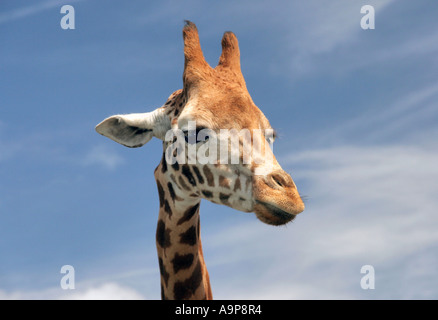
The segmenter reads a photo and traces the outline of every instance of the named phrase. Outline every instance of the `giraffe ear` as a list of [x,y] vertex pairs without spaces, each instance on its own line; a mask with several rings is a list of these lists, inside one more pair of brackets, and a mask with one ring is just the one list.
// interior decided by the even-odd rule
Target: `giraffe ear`
[[170,121],[163,108],[160,108],[152,112],[146,113],[138,113],[123,115],[114,115],[104,120],[95,127],[96,131],[102,135],[107,137],[127,147],[135,148],[140,147],[147,143],[154,136],[164,141],[165,134],[170,128]]

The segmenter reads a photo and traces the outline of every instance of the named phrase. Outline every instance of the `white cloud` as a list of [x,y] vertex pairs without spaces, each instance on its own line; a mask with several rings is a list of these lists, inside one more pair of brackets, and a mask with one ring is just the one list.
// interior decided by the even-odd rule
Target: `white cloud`
[[67,300],[135,300],[144,299],[144,296],[134,289],[119,284],[114,282],[109,282],[107,283],[103,283],[99,285],[85,286],[79,284],[75,287],[81,287],[84,289],[64,290],[60,288],[51,288],[35,291],[27,291],[21,290],[9,292],[0,290],[0,300],[32,300],[36,299],[41,300],[60,300],[58,299]]
[[[282,39],[280,44],[282,48],[271,61],[270,70],[275,74],[284,75],[286,71],[292,81],[310,75],[321,77],[322,74],[327,74],[332,78],[339,76],[348,76],[351,72],[359,70],[380,70],[381,67],[390,65],[394,68],[418,63],[418,59],[423,59],[427,57],[431,67],[437,65],[436,55],[438,44],[435,40],[436,26],[433,22],[424,20],[410,23],[407,33],[403,31],[403,35],[393,30],[394,25],[407,17],[400,16],[401,8],[409,15],[409,10],[415,7],[410,3],[401,3],[393,0],[375,1],[354,1],[337,0],[329,2],[317,1],[310,1],[282,3],[280,12],[265,17],[269,22],[265,21],[264,25],[269,25],[269,32],[277,34],[274,39]],[[375,7],[376,25],[376,30],[361,30],[360,21],[363,16],[360,12],[361,7],[366,4]],[[261,12],[266,11],[266,7],[261,4],[252,9],[255,16],[259,16]],[[425,24],[429,24],[428,29],[423,28]],[[294,19],[289,19],[292,13]]]
[[[288,64],[292,72],[292,77],[298,77],[304,74],[315,72],[321,72],[322,68],[328,68],[326,57],[323,64],[319,63],[319,56],[332,53],[339,48],[347,44],[354,47],[358,42],[360,32],[364,32],[360,27],[360,21],[363,15],[359,12],[363,3],[355,1],[332,1],[328,2],[316,1],[305,1],[307,2],[291,3],[289,9],[282,14],[289,15],[289,11],[294,13],[294,19],[287,18],[278,21],[284,21],[283,30],[287,30],[285,40],[287,50],[284,59],[288,59]],[[384,1],[369,1],[365,4],[372,5],[379,16],[395,1],[393,0],[386,0]],[[284,73],[284,64],[280,63],[278,72]],[[362,61],[355,61],[356,64]]]
[[428,54],[435,54],[438,50],[438,45],[436,41],[436,29],[428,33],[423,33],[417,36],[413,37],[407,37],[404,42],[396,43],[390,42],[389,45],[381,47],[379,51],[378,49],[375,55],[367,57],[366,61],[370,64],[375,64],[378,62],[392,60],[392,61],[402,59],[417,59],[423,55]]
[[19,147],[11,145],[0,140],[0,162],[4,161],[14,156],[20,149]]
[[[300,191],[310,195],[306,210],[289,226],[282,228],[274,228],[253,222],[232,227],[215,235],[205,235],[204,250],[215,249],[215,259],[206,263],[210,266],[216,298],[303,299],[417,298],[436,299],[438,295],[436,266],[438,258],[435,254],[438,243],[438,217],[436,213],[438,202],[435,193],[438,176],[438,151],[419,146],[392,145],[379,147],[347,146],[305,151],[283,160],[287,167],[300,167],[293,177],[306,187]],[[366,264],[374,265],[376,272],[376,289],[371,292],[360,289],[360,267]],[[223,268],[232,268],[237,273],[230,276],[230,283],[224,280],[215,282],[215,272]]]
[[[27,6],[12,10],[8,12],[2,13],[0,15],[0,24],[6,23],[20,19],[37,14],[46,10],[58,7],[60,9],[62,5],[66,4],[65,1],[59,0],[50,0]],[[69,4],[84,0],[69,0]]]
[[309,140],[318,145],[331,145],[334,143],[341,144],[347,141],[355,141],[358,143],[380,143],[387,140],[392,137],[395,137],[397,141],[402,141],[410,140],[417,144],[426,142],[430,146],[438,140],[431,137],[437,137],[436,130],[434,123],[438,116],[436,109],[436,102],[438,98],[438,82],[432,82],[395,97],[393,101],[387,102],[384,104],[379,100],[385,100],[389,98],[380,96],[372,97],[367,101],[360,102],[372,105],[374,107],[367,107],[361,104],[350,107],[360,110],[365,110],[352,118],[343,119],[342,123],[334,123],[327,127],[322,134],[320,130],[315,131]]
[[139,300],[144,298],[140,293],[130,288],[121,286],[116,283],[106,283],[97,287],[88,288],[87,290],[79,291],[72,291],[72,294],[63,296],[65,299],[78,300]]
[[[380,274],[380,290],[375,292],[379,298],[389,298],[394,297],[405,298],[418,296],[434,287],[432,283],[426,284],[423,280],[436,278],[436,270],[424,269],[424,274],[413,277],[407,263],[422,265],[424,254],[434,252],[438,243],[436,207],[438,209],[438,200],[434,193],[438,172],[436,165],[438,161],[438,151],[424,147],[396,145],[379,147],[342,147],[305,152],[294,159],[290,159],[290,164],[298,162],[308,164],[309,170],[300,170],[294,175],[299,179],[306,179],[309,183],[308,190],[312,198],[308,207],[308,214],[313,215],[302,229],[312,228],[311,234],[302,234],[299,238],[306,242],[299,247],[297,255],[301,264],[305,266],[335,267],[340,271],[351,272],[353,267],[365,264],[373,264]],[[383,288],[389,283],[394,275],[404,280],[406,288],[402,291]],[[342,289],[348,294],[349,290],[342,285],[347,277],[334,289]],[[425,298],[438,297],[438,291],[434,289]],[[308,252],[316,253],[309,256]]]
[[4,133],[7,130],[6,125],[3,121],[0,120],[0,162],[5,161],[13,157],[23,149],[23,148],[22,144],[17,143],[16,144],[14,140],[12,143]]
[[104,145],[97,145],[92,147],[90,151],[86,154],[82,161],[82,164],[87,166],[91,165],[95,165],[102,166],[110,170],[114,170],[118,166],[124,162],[123,158],[114,151],[108,147]]
[[113,170],[120,165],[124,163],[123,157],[119,155],[115,149],[105,144],[100,144],[94,145],[87,151],[81,151],[73,154],[70,150],[57,146],[61,143],[55,143],[56,139],[65,138],[52,133],[48,133],[34,132],[25,137],[16,137],[12,140],[6,136],[3,138],[0,131],[0,162],[10,160],[22,155],[27,158],[40,159],[43,161],[61,162],[73,165],[92,166],[100,166],[109,170]]
[[[305,152],[289,158],[289,165],[296,163],[306,164],[308,169],[303,168],[295,173],[296,179],[305,179],[311,183],[310,192],[318,209],[330,212],[333,218],[345,217],[344,223],[364,221],[370,221],[366,226],[359,224],[345,231],[343,221],[332,230],[344,229],[342,233],[335,236],[346,252],[343,256],[349,256],[355,248],[363,248],[371,243],[376,250],[386,250],[389,245],[390,249],[385,255],[385,259],[393,255],[404,254],[415,247],[415,243],[421,246],[431,244],[438,240],[438,233],[431,232],[438,222],[435,212],[438,202],[434,194],[435,181],[438,177],[438,151],[425,147],[396,145],[377,147],[338,147]],[[380,247],[381,240],[391,238],[393,239]],[[399,246],[406,241],[407,246]],[[367,237],[374,233],[374,237]],[[343,241],[349,238],[349,242]]]

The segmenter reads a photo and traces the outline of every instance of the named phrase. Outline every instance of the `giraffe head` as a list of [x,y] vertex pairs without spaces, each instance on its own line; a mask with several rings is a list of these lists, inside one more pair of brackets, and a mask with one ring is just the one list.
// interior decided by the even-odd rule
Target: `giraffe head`
[[274,225],[284,224],[292,220],[296,215],[304,210],[304,204],[290,175],[283,170],[273,155],[270,145],[276,137],[268,120],[254,103],[247,89],[240,67],[240,53],[236,36],[231,32],[226,32],[222,39],[222,52],[217,66],[213,68],[205,61],[200,45],[197,28],[193,23],[187,22],[183,30],[185,63],[183,77],[183,89],[172,93],[164,105],[152,112],[139,114],[117,115],[107,118],[96,127],[97,132],[114,140],[128,147],[141,147],[153,137],[163,140],[164,153],[159,167],[154,173],[159,185],[171,183],[173,196],[185,201],[198,202],[202,198],[246,212],[254,212],[261,221]]

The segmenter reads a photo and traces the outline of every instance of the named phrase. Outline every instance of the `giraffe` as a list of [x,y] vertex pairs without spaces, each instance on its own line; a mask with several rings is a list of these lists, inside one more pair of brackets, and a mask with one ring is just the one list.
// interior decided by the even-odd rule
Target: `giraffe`
[[[201,49],[197,27],[193,22],[186,21],[183,28],[184,54],[183,88],[173,92],[162,106],[152,112],[110,116],[95,127],[97,132],[125,146],[133,148],[144,146],[153,136],[163,141],[163,152],[161,161],[154,172],[159,198],[159,212],[156,233],[156,244],[160,272],[161,299],[213,299],[208,272],[204,259],[200,235],[200,200],[204,199],[245,212],[254,212],[257,218],[266,224],[281,225],[294,219],[296,215],[304,210],[304,204],[290,175],[283,170],[273,155],[269,143],[275,139],[275,135],[260,136],[252,133],[258,130],[269,132],[272,128],[266,117],[254,103],[247,89],[240,65],[240,53],[237,38],[233,32],[225,32],[222,39],[222,52],[217,66],[213,69],[205,60]],[[238,146],[232,150],[240,156],[237,163],[221,155],[220,160],[205,163],[182,161],[188,159],[188,153],[176,161],[169,161],[181,151],[187,151],[190,146],[199,150],[211,141],[205,134],[202,140],[199,134],[204,130],[221,135],[223,129],[242,131],[246,130],[250,132],[249,140],[263,148],[264,152],[254,152],[255,156],[245,163],[243,155],[243,136],[238,135]],[[179,138],[175,134],[168,139],[169,132],[182,132],[183,139],[180,150],[170,148]],[[254,161],[269,155],[270,161]],[[189,131],[191,122],[197,125]],[[255,174],[260,168],[264,174]]]

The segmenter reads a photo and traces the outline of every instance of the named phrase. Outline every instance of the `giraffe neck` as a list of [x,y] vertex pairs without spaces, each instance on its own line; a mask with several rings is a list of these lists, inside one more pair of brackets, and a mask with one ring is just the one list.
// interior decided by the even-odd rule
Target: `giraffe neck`
[[160,174],[162,169],[162,164],[160,164],[155,171],[156,181],[160,199],[160,207],[156,235],[156,241],[159,263],[161,279],[161,295],[162,299],[174,299],[178,300],[185,299],[212,299],[209,277],[203,257],[202,246],[200,236],[200,220],[199,211],[200,199],[196,197],[190,197],[190,199],[184,199],[178,187],[173,183],[168,181]]

